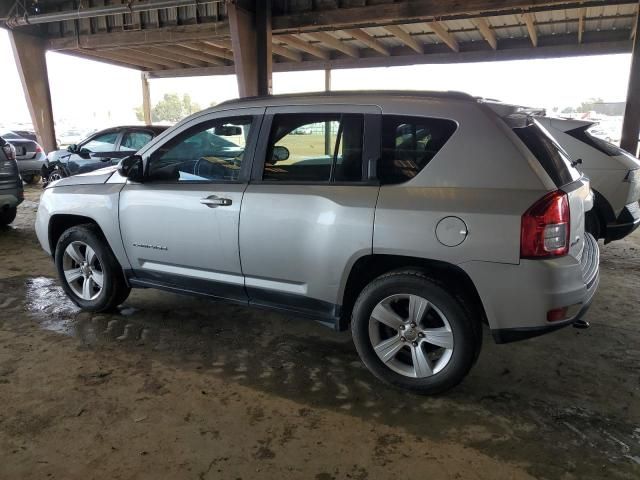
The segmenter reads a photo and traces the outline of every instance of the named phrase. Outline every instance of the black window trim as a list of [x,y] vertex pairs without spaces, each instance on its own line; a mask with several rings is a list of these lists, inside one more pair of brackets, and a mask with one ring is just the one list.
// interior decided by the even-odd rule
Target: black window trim
[[[200,184],[204,185],[221,184],[231,185],[236,184],[248,184],[251,170],[255,156],[257,139],[263,122],[264,114],[254,113],[244,113],[240,110],[229,111],[229,115],[217,115],[213,117],[202,118],[183,129],[160,144],[154,145],[153,150],[144,153],[144,174],[142,183],[152,185],[196,185]],[[202,129],[203,125],[212,125],[217,123],[221,120],[247,118],[251,117],[251,122],[249,134],[246,145],[242,164],[239,175],[238,180],[192,180],[180,182],[161,180],[153,180],[149,179],[149,165],[151,161],[151,157],[161,148],[168,143],[175,141],[180,141],[185,138],[195,130]]]
[[[259,134],[259,140],[255,150],[254,159],[250,179],[250,184],[267,185],[352,186],[363,186],[380,185],[375,175],[376,171],[375,167],[380,154],[380,143],[375,139],[380,137],[375,134],[380,132],[381,115],[357,111],[352,108],[345,110],[338,107],[333,111],[319,110],[314,110],[312,105],[306,108],[302,106],[298,112],[287,112],[265,113]],[[363,128],[362,174],[360,181],[337,181],[333,180],[321,181],[279,180],[263,180],[265,162],[269,148],[272,126],[276,115],[308,115],[332,114],[337,115],[346,115],[351,114],[362,115],[364,123]]]

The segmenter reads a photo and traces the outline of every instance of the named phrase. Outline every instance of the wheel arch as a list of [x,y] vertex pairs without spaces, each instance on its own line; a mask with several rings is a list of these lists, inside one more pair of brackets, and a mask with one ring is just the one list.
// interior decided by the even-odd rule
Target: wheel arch
[[75,226],[86,224],[90,224],[95,226],[101,234],[102,236],[106,238],[102,229],[96,220],[87,216],[72,214],[53,214],[49,220],[48,231],[48,239],[50,250],[53,257],[55,254],[56,246],[60,238],[65,231]]
[[475,318],[479,318],[484,324],[488,324],[486,313],[479,294],[469,275],[461,268],[451,263],[423,258],[397,255],[377,254],[370,254],[358,258],[352,266],[348,274],[341,296],[341,306],[338,330],[348,330],[352,309],[359,294],[366,285],[379,276],[392,271],[407,269],[419,270],[451,292]]

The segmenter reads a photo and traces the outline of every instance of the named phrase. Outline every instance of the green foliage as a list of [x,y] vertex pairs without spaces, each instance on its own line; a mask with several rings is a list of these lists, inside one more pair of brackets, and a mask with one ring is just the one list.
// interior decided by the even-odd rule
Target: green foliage
[[[197,103],[193,102],[189,94],[184,94],[181,98],[178,94],[172,93],[170,94],[165,94],[162,100],[157,103],[152,109],[151,114],[153,123],[165,121],[175,123],[187,116],[202,109]],[[145,117],[142,106],[135,108],[135,113],[138,120],[143,121]]]

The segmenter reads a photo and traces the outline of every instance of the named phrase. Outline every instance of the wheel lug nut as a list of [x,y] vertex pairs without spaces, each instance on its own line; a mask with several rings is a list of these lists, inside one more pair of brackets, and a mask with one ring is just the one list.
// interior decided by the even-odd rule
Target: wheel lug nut
[[406,341],[405,337],[401,337],[401,341],[404,342]]
[[409,325],[413,328],[417,327],[416,326],[416,323],[413,323],[413,322]]
[[400,328],[400,330],[405,330],[405,326],[403,325],[401,325]]
[[420,338],[424,338],[424,333],[420,332],[419,331],[418,335]]
[[417,348],[418,344],[417,342],[413,342],[412,344],[415,348],[416,346]]

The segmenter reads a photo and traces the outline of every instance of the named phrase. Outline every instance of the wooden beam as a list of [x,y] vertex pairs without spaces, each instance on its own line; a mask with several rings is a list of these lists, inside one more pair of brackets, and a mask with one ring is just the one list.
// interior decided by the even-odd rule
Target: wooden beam
[[351,57],[356,58],[360,56],[357,48],[346,44],[342,41],[333,36],[328,33],[324,32],[316,32],[307,34],[320,42],[324,45],[328,47],[342,52]]
[[383,28],[400,41],[418,53],[424,53],[424,48],[423,44],[419,42],[415,39],[398,25],[385,25]]
[[489,44],[493,50],[497,50],[497,39],[495,33],[485,18],[479,17],[472,20],[475,25],[478,29],[484,38]]
[[623,123],[622,133],[620,146],[624,149],[636,156],[638,155],[638,140],[640,133],[640,35],[637,34],[638,25],[640,24],[640,9],[636,16],[636,34],[633,43],[633,51],[631,61],[631,65],[628,90]]
[[92,34],[48,39],[47,44],[47,50],[56,51],[71,49],[97,49],[142,46],[151,46],[172,44],[229,37],[229,24],[225,21],[199,24],[154,28],[131,31],[126,31]]
[[33,125],[36,131],[38,141],[46,152],[55,151],[57,147],[51,99],[45,55],[45,42],[40,38],[22,33],[15,30],[9,30],[8,34],[11,42],[14,57],[22,85],[25,97]]
[[530,38],[533,46],[537,48],[538,42],[538,37],[536,28],[535,24],[535,20],[532,13],[528,12],[522,14],[522,18],[525,24]]
[[272,63],[271,0],[264,0],[247,6],[250,10],[243,8],[236,2],[227,2],[227,11],[231,34],[232,47],[240,97],[269,95],[272,90]]
[[584,29],[586,10],[586,8],[582,8],[579,10],[578,25],[578,43],[582,43],[583,39]]
[[[572,0],[414,0],[354,7],[346,7],[323,10],[311,10],[294,14],[285,14],[274,16],[273,23],[274,31],[283,33],[312,31],[325,27],[334,29],[364,27],[384,23],[421,20],[429,21],[435,18],[442,20],[458,16],[471,16],[479,14],[515,14],[533,7],[544,9],[569,4]],[[605,3],[601,2],[588,2],[596,5]]]
[[108,59],[104,57],[97,57],[90,54],[82,50],[66,50],[59,52],[59,53],[87,60],[99,62],[120,67],[142,71],[150,70],[148,68],[117,60],[113,59]]
[[374,37],[370,35],[362,29],[348,29],[343,31],[355,39],[365,44],[369,48],[374,50],[381,54],[386,56],[390,56],[390,53],[389,49]]
[[291,35],[280,35],[276,37],[276,40],[284,43],[288,46],[307,53],[311,55],[324,60],[328,60],[330,56],[328,52],[315,46],[304,40],[298,38]]
[[429,22],[428,25],[434,32],[439,39],[455,52],[459,52],[459,45],[457,41],[453,35],[440,23],[435,21],[433,22]]
[[151,70],[158,70],[166,68],[182,68],[184,65],[174,62],[160,62],[150,58],[143,53],[124,50],[108,50],[104,51],[84,50],[79,51],[97,58],[102,58],[109,59]]
[[230,49],[220,47],[220,46],[204,41],[202,41],[195,44],[189,44],[184,46],[201,50],[206,53],[220,58],[226,60],[233,60],[233,54]]
[[149,83],[147,75],[143,72],[141,75],[142,90],[143,106],[143,112],[145,125],[152,125],[151,109],[150,90]]
[[[635,38],[637,30],[637,26],[638,26],[636,22],[634,22],[632,27],[630,35],[630,39],[632,40]],[[640,6],[639,9],[638,11],[640,11]]]
[[[542,46],[533,48],[529,39],[516,38],[512,39],[500,39],[500,47],[497,51],[488,48],[478,41],[455,54],[444,45],[434,45],[429,47],[424,54],[410,53],[398,53],[388,57],[375,54],[363,56],[357,59],[349,57],[342,57],[329,60],[306,60],[302,62],[282,62],[274,63],[273,70],[279,72],[333,69],[344,69],[414,65],[421,64],[445,64],[559,58],[630,53],[631,44],[628,40],[628,32],[617,31],[613,32],[591,32],[582,45],[575,42],[575,34],[562,34],[547,38]],[[161,70],[149,72],[149,78],[167,78],[193,76],[227,75],[233,73],[233,66],[222,66],[197,69],[171,70]]]
[[272,43],[272,49],[273,53],[282,57],[286,58],[295,62],[302,62],[302,55],[298,52],[287,48],[278,44]]
[[183,55],[189,58],[197,61],[201,61],[211,65],[222,65],[225,63],[216,57],[206,54],[199,50],[185,46],[178,45],[172,46],[166,45],[160,48],[164,50],[178,55]]
[[165,48],[168,46],[153,47],[149,46],[141,49],[135,49],[152,56],[157,59],[168,60],[194,67],[202,67],[207,66],[207,63],[199,60],[195,60],[184,55],[174,53],[169,49]]

